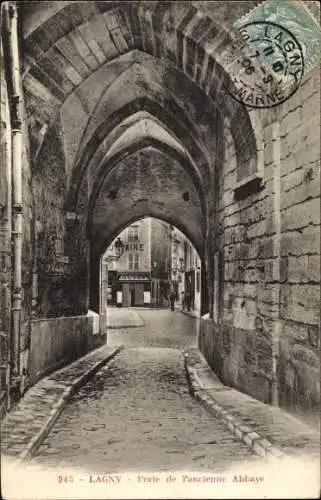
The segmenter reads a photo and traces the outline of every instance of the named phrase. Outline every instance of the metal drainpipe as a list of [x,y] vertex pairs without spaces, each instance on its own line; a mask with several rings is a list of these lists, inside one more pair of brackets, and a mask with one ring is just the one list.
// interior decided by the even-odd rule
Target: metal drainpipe
[[[12,259],[11,253],[12,231],[12,180],[11,176],[12,168],[12,144],[11,123],[8,135],[8,139],[6,161],[6,176],[7,188],[6,195],[7,193],[6,206],[6,247],[8,250],[8,254],[6,257],[6,265],[8,265],[8,270],[11,270],[11,265]],[[8,280],[5,289],[5,318],[6,316],[5,331],[7,332],[6,347],[8,355],[7,356],[6,383],[7,405],[8,410],[10,407],[10,386],[11,364],[11,352],[10,345],[11,341],[10,337],[11,327],[11,304],[12,300],[11,287],[11,271],[8,271]],[[7,92],[8,112],[6,118],[10,123],[10,117],[8,97],[8,93]]]
[[19,381],[20,371],[20,346],[21,324],[22,282],[22,245],[23,225],[22,184],[22,132],[21,107],[20,72],[20,68],[18,46],[18,22],[17,9],[15,4],[9,3],[6,11],[7,21],[5,24],[6,31],[7,67],[7,78],[8,96],[10,108],[12,143],[12,244],[13,266],[12,293],[12,334],[11,338],[12,344],[12,382]]

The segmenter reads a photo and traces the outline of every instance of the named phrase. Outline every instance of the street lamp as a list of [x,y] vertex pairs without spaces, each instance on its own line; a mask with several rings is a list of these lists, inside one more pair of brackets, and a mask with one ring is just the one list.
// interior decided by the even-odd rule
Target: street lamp
[[116,253],[117,251],[117,257],[119,258],[123,252],[125,245],[122,240],[118,237],[115,243]]

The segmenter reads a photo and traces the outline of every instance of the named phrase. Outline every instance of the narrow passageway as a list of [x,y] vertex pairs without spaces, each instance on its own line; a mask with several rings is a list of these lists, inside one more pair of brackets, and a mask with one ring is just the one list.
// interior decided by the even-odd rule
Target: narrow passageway
[[110,343],[126,345],[123,350],[75,395],[34,457],[33,463],[46,466],[77,467],[97,472],[146,471],[168,471],[181,470],[219,472],[250,459],[258,460],[240,440],[231,434],[227,428],[213,417],[190,395],[184,367],[183,347],[195,344],[196,320],[178,311],[156,310],[138,310],[139,315],[144,319],[145,326],[122,331],[110,330],[108,334]]

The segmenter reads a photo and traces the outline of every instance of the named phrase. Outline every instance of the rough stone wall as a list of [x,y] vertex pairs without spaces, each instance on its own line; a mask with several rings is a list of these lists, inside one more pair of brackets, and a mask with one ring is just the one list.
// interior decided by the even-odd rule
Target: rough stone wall
[[[23,250],[23,302],[21,336],[21,354],[22,392],[47,373],[84,354],[94,347],[92,339],[92,320],[87,318],[88,304],[88,250],[85,241],[83,225],[72,218],[69,222],[65,211],[66,183],[64,150],[61,138],[61,125],[58,119],[48,130],[39,153],[33,136],[29,147],[26,121],[24,121],[23,178],[24,229]],[[98,343],[104,342],[101,337]],[[76,244],[81,240],[82,244]]]
[[[278,403],[288,409],[306,413],[317,411],[320,394],[319,371],[320,231],[320,141],[317,131],[320,127],[320,85],[318,73],[314,71],[306,78],[298,92],[283,105],[268,111],[252,111],[259,116],[258,138],[259,159],[264,179],[264,188],[239,201],[235,201],[234,190],[237,179],[237,157],[229,123],[225,121],[224,130],[225,152],[219,194],[219,216],[216,251],[214,258],[214,300],[212,328],[204,324],[201,338],[208,360],[224,381],[266,402]],[[214,329],[212,340],[209,332]]]
[[[86,316],[88,309],[88,248],[86,244],[84,225],[72,217],[69,221],[65,210],[66,186],[65,161],[64,147],[61,139],[62,131],[61,124],[58,118],[48,129],[43,141],[40,128],[36,134],[31,116],[33,111],[29,100],[27,110],[23,107],[23,155],[22,159],[23,173],[23,235],[22,280],[23,295],[21,321],[21,351],[20,360],[22,379],[21,392],[35,382],[35,374],[45,355],[48,371],[69,360],[61,354],[72,345],[82,347],[73,351],[79,356],[87,350],[92,348],[91,329]],[[40,353],[43,347],[42,328],[38,329],[33,322],[39,318],[53,318],[45,335],[44,352]],[[39,93],[35,92],[33,105],[45,111],[44,103],[41,99],[42,88],[39,83]],[[71,317],[69,321],[62,322],[59,317]],[[78,315],[78,319],[74,321],[73,317]],[[84,334],[87,340],[84,344]],[[58,331],[60,336],[55,338]],[[57,331],[54,326],[57,322]],[[86,193],[80,195],[86,197]]]
[[266,188],[236,202],[234,196],[234,189],[238,179],[237,155],[229,124],[225,119],[223,133],[225,146],[219,193],[219,219],[218,228],[219,232],[216,236],[219,241],[217,251],[214,257],[214,306],[213,317],[215,322],[217,362],[219,373],[226,382],[266,402],[270,401],[272,386],[272,348],[271,337],[267,331],[267,325],[264,320],[270,318],[270,305],[274,291],[265,281],[265,258],[270,239],[268,230],[271,214],[271,200]]
[[320,241],[320,81],[320,74],[317,68],[308,75],[296,96],[282,107],[280,119],[280,146],[281,166],[280,189],[281,232],[280,237],[280,255],[282,274],[282,281],[280,292],[282,331],[280,339],[278,371],[279,395],[280,403],[287,408],[304,408],[306,412],[310,410],[317,412],[320,398]]
[[[85,254],[85,267],[83,261],[83,253],[86,253],[83,231],[79,229],[79,221],[75,220],[68,221],[65,209],[66,189],[65,157],[62,139],[61,124],[58,120],[49,128],[37,159],[33,165],[33,191],[35,207],[35,215],[34,234],[36,251],[34,258],[33,271],[36,284],[34,292],[34,309],[33,313],[35,317],[46,317],[67,316],[87,313],[87,258]],[[76,245],[80,238],[82,244]]]
[[33,170],[33,185],[35,205],[35,236],[36,252],[34,270],[38,276],[38,287],[36,300],[35,313],[36,317],[51,317],[63,315],[69,308],[69,300],[64,295],[64,267],[59,265],[57,261],[57,254],[64,253],[64,226],[63,209],[65,190],[64,157],[58,127],[52,127],[47,134]]

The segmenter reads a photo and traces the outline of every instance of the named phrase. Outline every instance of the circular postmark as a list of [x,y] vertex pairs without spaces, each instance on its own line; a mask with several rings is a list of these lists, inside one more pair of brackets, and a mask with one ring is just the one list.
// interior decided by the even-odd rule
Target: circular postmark
[[302,49],[296,37],[287,29],[275,23],[266,21],[253,21],[242,26],[240,33],[244,43],[234,61],[231,73],[231,82],[228,89],[229,94],[238,101],[247,106],[257,108],[269,108],[279,105],[291,97],[299,87],[304,71],[304,62]]

